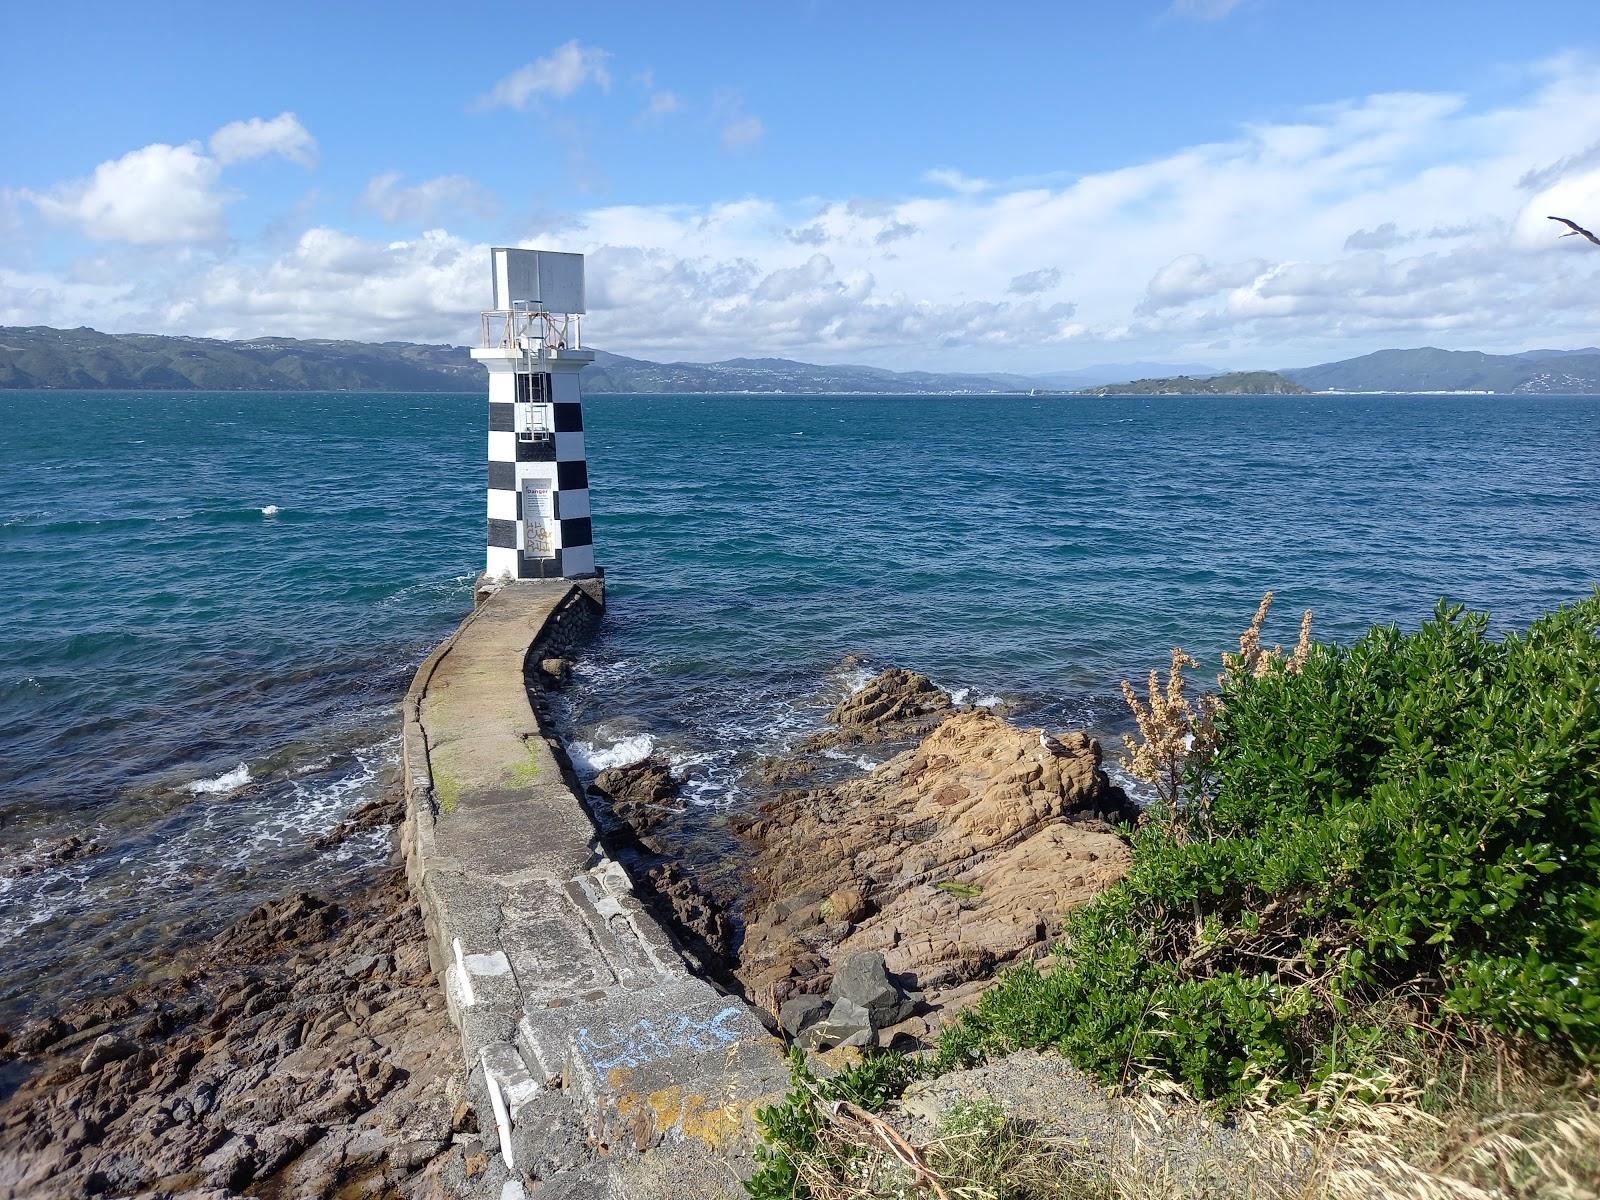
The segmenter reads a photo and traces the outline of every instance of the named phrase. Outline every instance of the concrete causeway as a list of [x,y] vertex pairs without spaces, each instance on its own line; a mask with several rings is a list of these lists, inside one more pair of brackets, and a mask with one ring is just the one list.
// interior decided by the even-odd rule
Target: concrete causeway
[[691,973],[669,934],[640,903],[624,867],[608,858],[556,742],[541,728],[528,692],[527,663],[570,649],[588,635],[603,611],[600,581],[520,581],[489,592],[460,628],[422,664],[404,702],[403,737],[407,815],[403,835],[409,877],[425,918],[433,961],[462,1041],[468,1092],[490,1160],[474,1177],[459,1180],[459,1195],[499,1197],[709,1197],[742,1195],[740,1180],[751,1168],[754,1110],[782,1093],[788,1076],[780,1047],[748,1005]]

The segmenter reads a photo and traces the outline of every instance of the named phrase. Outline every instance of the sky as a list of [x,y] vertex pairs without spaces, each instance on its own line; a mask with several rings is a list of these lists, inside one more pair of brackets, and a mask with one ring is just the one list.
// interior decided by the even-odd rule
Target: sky
[[949,370],[1044,372],[1106,363],[1163,362],[1245,368],[1305,365],[1402,345],[1497,351],[1600,345],[1600,246],[1560,236],[1551,213],[1600,229],[1600,4],[1585,2],[1174,0],[984,4],[845,2],[528,5],[76,3],[66,24],[59,4],[6,0],[0,14],[0,323],[240,338],[269,335],[467,343],[488,300],[488,246],[525,245],[587,254],[589,343],[620,353],[673,361],[755,356]]

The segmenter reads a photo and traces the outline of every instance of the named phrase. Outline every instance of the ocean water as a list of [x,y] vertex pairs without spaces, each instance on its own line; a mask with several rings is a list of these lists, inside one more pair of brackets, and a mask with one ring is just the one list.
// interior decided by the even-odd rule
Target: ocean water
[[[1491,611],[1502,628],[1585,594],[1600,581],[1600,401],[1557,397],[1040,398],[598,396],[585,404],[598,559],[607,567],[611,611],[561,710],[575,760],[586,771],[661,749],[689,776],[693,807],[683,826],[712,861],[733,846],[718,834],[725,813],[758,797],[750,767],[821,723],[828,703],[882,665],[914,666],[971,703],[999,703],[1022,720],[1116,734],[1126,727],[1117,681],[1143,675],[1179,643],[1209,662],[1233,643],[1266,588],[1280,595],[1271,636],[1292,642],[1300,608],[1315,608],[1319,638],[1349,639],[1377,621],[1416,625],[1443,595]],[[0,392],[0,1021],[66,992],[106,987],[169,957],[176,942],[291,888],[336,886],[372,871],[388,850],[377,833],[317,851],[311,841],[395,781],[397,702],[418,660],[467,612],[481,556],[484,405],[477,396]],[[101,853],[21,874],[31,849],[71,833],[94,838]]]

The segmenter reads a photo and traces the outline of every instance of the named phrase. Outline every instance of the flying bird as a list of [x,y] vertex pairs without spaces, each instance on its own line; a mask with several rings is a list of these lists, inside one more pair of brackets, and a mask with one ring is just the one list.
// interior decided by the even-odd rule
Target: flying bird
[[1600,246],[1600,238],[1596,234],[1568,219],[1563,217],[1551,216],[1547,218],[1569,227],[1570,232],[1559,236],[1564,237],[1581,236],[1597,246]]

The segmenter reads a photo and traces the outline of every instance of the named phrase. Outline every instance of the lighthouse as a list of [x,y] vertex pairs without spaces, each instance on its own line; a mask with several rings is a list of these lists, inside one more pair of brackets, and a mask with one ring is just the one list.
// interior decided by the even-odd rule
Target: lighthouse
[[595,575],[579,373],[595,356],[582,347],[581,321],[585,306],[583,255],[495,246],[491,251],[492,308],[482,313],[481,345],[470,353],[488,370],[487,578],[493,580],[580,578]]

